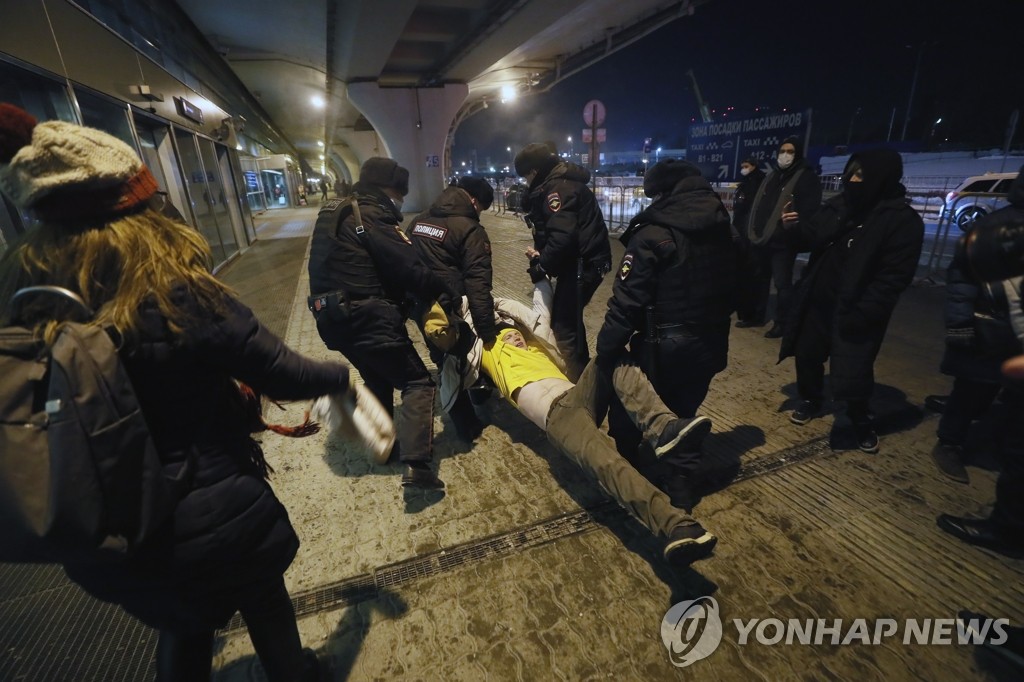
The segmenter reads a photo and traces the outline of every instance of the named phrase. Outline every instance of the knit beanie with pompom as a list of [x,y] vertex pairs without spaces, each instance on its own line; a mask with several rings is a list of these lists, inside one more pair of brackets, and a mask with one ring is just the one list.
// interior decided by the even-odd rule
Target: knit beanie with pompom
[[156,180],[131,147],[120,140],[100,130],[60,121],[39,123],[27,112],[11,104],[0,103],[0,190],[21,209],[33,209],[42,220],[68,221],[92,219],[104,220],[135,211],[145,206],[158,189]]

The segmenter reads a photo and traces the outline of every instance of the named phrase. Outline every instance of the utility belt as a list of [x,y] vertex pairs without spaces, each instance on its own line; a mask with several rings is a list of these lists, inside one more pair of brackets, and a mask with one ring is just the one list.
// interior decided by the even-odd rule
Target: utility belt
[[708,324],[685,322],[667,324],[648,324],[644,337],[646,341],[655,343],[663,339],[680,338],[694,338],[728,329],[728,324]]
[[591,272],[596,273],[599,278],[603,278],[611,269],[611,264],[610,260],[598,260],[586,262],[581,259],[577,259],[577,278],[582,277],[583,273]]
[[381,298],[381,296],[373,294],[367,295],[353,295],[343,290],[336,290],[314,295],[307,297],[307,306],[316,318],[321,313],[332,308],[347,307],[356,302],[370,299]]

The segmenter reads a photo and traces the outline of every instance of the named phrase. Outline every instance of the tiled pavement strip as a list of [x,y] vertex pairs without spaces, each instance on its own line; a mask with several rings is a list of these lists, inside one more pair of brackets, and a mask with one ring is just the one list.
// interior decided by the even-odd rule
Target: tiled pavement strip
[[[778,346],[755,329],[732,331],[729,369],[717,378],[703,410],[716,424],[705,446],[720,490],[703,498],[695,515],[721,538],[714,557],[677,574],[660,559],[661,545],[548,444],[542,434],[509,406],[493,398],[480,413],[491,423],[473,448],[454,441],[446,418],[436,418],[436,455],[448,489],[444,498],[400,490],[397,467],[380,467],[320,435],[296,442],[269,434],[263,444],[278,473],[272,480],[304,543],[286,578],[299,606],[303,641],[331,657],[336,680],[492,680],[678,679],[690,671],[710,679],[999,679],[1007,670],[972,647],[905,645],[897,638],[876,646],[739,645],[732,619],[949,618],[962,606],[1021,622],[1024,617],[1023,563],[963,546],[938,531],[933,518],[941,511],[984,513],[994,493],[994,473],[971,467],[972,485],[949,484],[934,472],[929,456],[937,420],[917,408],[926,394],[947,391],[948,381],[936,372],[942,348],[941,288],[913,288],[903,297],[875,370],[880,386],[873,404],[883,432],[880,455],[829,449],[830,416],[796,428],[785,417],[793,396],[793,363],[774,364]],[[660,619],[673,602],[706,594],[716,596],[726,625],[724,642],[711,657],[685,670],[672,667],[659,636]],[[496,294],[527,300],[531,286],[524,272],[529,233],[519,220],[487,213],[483,220],[493,244]],[[289,344],[311,357],[330,358],[304,305],[307,283],[304,263],[295,290],[274,291],[274,297],[293,298],[286,336]],[[218,658],[218,680],[245,680],[259,676],[244,632],[231,631]],[[602,320],[610,278],[586,311],[591,343]],[[302,405],[291,405],[279,420],[299,419]]]

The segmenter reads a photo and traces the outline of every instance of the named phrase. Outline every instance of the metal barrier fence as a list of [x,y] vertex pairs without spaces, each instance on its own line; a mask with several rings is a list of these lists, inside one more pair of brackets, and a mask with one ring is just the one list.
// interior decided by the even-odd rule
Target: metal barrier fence
[[[985,199],[982,204],[994,208],[1006,194],[976,193],[961,193],[947,210],[945,198],[949,192],[957,187],[964,179],[959,176],[911,176],[902,178],[910,205],[919,213],[926,224],[926,243],[922,261],[927,273],[920,281],[935,282],[950,261],[955,250],[957,236],[951,239],[950,229],[958,208],[969,200]],[[624,230],[632,218],[650,205],[652,200],[645,196],[642,189],[643,177],[598,177],[593,184],[595,195],[610,230],[616,232]],[[526,188],[510,178],[497,183],[492,211],[501,214],[521,214],[519,198]],[[728,210],[732,211],[736,185],[732,183],[711,183]],[[841,175],[822,175],[823,198],[827,199],[841,191]]]

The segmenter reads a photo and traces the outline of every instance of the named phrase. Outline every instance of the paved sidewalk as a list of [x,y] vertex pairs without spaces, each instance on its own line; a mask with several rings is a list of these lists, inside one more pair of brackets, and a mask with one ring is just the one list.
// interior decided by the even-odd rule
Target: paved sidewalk
[[[721,489],[704,497],[694,514],[721,539],[714,557],[678,573],[660,559],[660,546],[510,406],[493,398],[480,412],[489,424],[475,446],[457,441],[446,417],[436,417],[436,450],[446,494],[402,491],[397,467],[379,466],[321,434],[301,441],[268,434],[262,442],[277,473],[272,480],[304,543],[286,578],[297,601],[303,640],[332,660],[334,680],[670,680],[693,673],[709,679],[1013,679],[1009,670],[969,646],[903,644],[903,619],[950,618],[962,607],[1024,622],[1024,563],[964,546],[937,530],[933,518],[942,511],[984,514],[994,494],[994,472],[972,466],[970,487],[947,482],[936,474],[929,458],[937,420],[920,409],[925,394],[947,392],[949,382],[937,372],[942,347],[941,288],[914,288],[903,297],[875,370],[881,386],[873,404],[883,432],[880,455],[830,449],[831,415],[800,428],[789,423],[785,411],[795,403],[793,363],[775,364],[778,342],[764,339],[757,328],[732,331],[729,369],[716,379],[703,411],[716,423],[706,445],[710,472]],[[293,347],[314,358],[338,357],[323,347],[304,302],[308,289],[300,229],[288,229],[286,240],[260,242],[221,273]],[[897,619],[901,633],[878,644],[764,645],[754,639],[742,646],[733,619],[845,619],[844,635],[855,619]],[[673,603],[705,595],[716,598],[724,626],[723,642],[711,656],[685,669],[673,667],[660,637],[661,618]],[[483,220],[494,246],[495,294],[528,300],[530,285],[522,252],[530,242],[529,231],[516,219],[487,214]],[[220,681],[262,679],[243,629],[227,631],[216,661]],[[607,280],[586,312],[591,343],[601,322],[611,280]],[[316,207],[273,218],[312,225]],[[303,404],[269,416],[276,421],[300,419]],[[847,445],[841,428],[832,441],[839,448]],[[259,253],[270,258],[257,268],[250,265]]]

